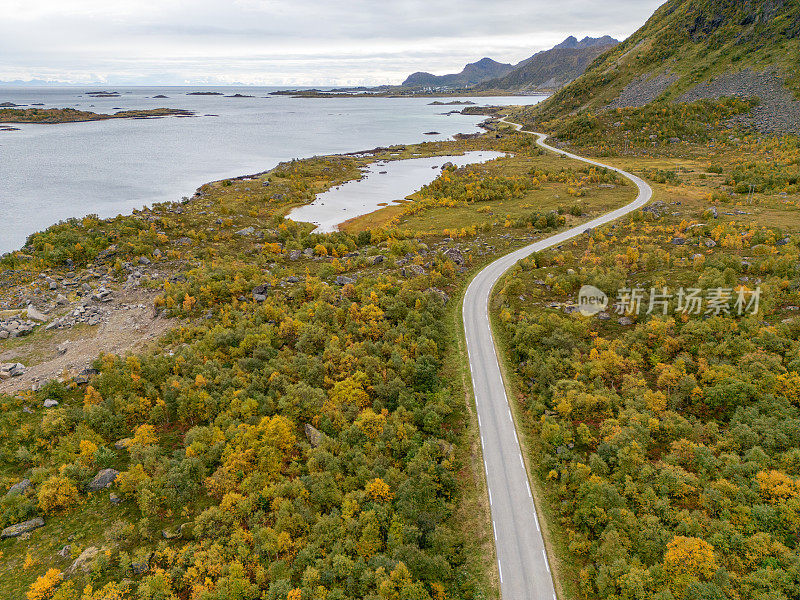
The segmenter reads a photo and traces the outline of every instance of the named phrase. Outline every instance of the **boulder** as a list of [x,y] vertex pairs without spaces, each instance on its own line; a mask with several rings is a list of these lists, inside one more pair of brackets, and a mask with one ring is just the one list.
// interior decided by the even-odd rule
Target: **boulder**
[[[24,374],[26,370],[25,366],[20,363],[9,363],[5,364],[0,364],[0,381],[6,379],[13,377],[20,376]],[[15,337],[12,333],[12,337]]]
[[253,300],[256,302],[264,302],[267,298],[268,292],[272,285],[268,283],[263,283],[253,288],[252,293]]
[[29,479],[26,478],[11,486],[7,492],[6,492],[5,496],[8,497],[23,493],[32,485]]
[[45,408],[52,408],[58,406],[58,401],[54,399],[45,399],[43,404]]
[[419,265],[413,264],[405,266],[402,270],[402,275],[409,278],[418,276],[425,275],[425,271],[423,267]]
[[625,316],[618,319],[618,323],[623,326],[629,326],[633,324],[633,320],[629,317]]
[[44,526],[44,521],[40,516],[35,518],[7,527],[0,532],[0,539],[5,539],[19,536]]
[[453,248],[449,248],[443,252],[443,255],[454,263],[460,266],[464,264],[464,258],[462,254],[459,249]]
[[371,258],[371,264],[373,265],[377,265],[383,263],[386,259],[386,257],[382,255],[377,255]]
[[98,472],[94,479],[87,485],[88,491],[97,491],[109,487],[116,478],[119,473],[117,470],[111,468],[107,468]]
[[251,235],[255,233],[255,228],[251,226],[240,230],[236,232],[236,235],[244,236]]
[[125,449],[129,446],[131,442],[131,438],[124,438],[115,442],[114,445],[116,449],[121,450]]
[[351,284],[355,283],[355,279],[341,275],[340,275],[336,277],[335,282],[338,285],[344,285]]
[[131,565],[131,569],[134,575],[142,575],[148,572],[150,568],[150,555],[144,559],[140,561],[133,562]]
[[425,290],[425,293],[429,293],[438,296],[442,301],[445,305],[449,300],[449,295],[445,292],[438,288],[432,287]]
[[44,322],[48,320],[47,316],[41,312],[36,309],[32,304],[27,307],[27,317],[32,320],[40,322]]
[[87,572],[90,570],[91,563],[100,552],[100,548],[94,546],[90,546],[85,549],[73,562],[65,571],[65,575],[68,577],[80,570]]
[[322,440],[323,434],[313,426],[309,424],[305,424],[305,433],[308,440],[312,447],[317,448]]

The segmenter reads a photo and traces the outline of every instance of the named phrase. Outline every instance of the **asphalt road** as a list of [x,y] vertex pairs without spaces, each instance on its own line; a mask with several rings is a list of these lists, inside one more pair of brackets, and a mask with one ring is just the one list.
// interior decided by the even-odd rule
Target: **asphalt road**
[[482,444],[503,600],[552,600],[556,598],[553,582],[527,474],[507,397],[490,326],[488,308],[491,291],[500,277],[519,260],[535,252],[556,246],[593,228],[615,220],[645,205],[652,197],[652,190],[642,179],[616,168],[556,149],[544,143],[546,135],[534,133],[541,148],[581,161],[616,171],[634,183],[639,189],[638,197],[629,204],[583,224],[539,241],[502,257],[481,270],[470,284],[465,294],[463,305],[463,319]]

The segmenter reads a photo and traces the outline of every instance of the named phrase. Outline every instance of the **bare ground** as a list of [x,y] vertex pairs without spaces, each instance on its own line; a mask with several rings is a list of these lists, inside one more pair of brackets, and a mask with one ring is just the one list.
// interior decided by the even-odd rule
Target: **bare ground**
[[[141,290],[115,291],[115,300],[103,306],[111,311],[107,319],[95,326],[81,325],[69,329],[46,331],[41,326],[35,333],[23,338],[0,341],[0,363],[20,362],[28,368],[23,375],[0,382],[0,392],[9,394],[22,390],[28,390],[37,382],[42,383],[65,374],[74,375],[88,366],[101,353],[123,354],[127,352],[141,349],[158,338],[177,322],[173,319],[154,317],[152,305],[154,293]],[[60,355],[57,349],[63,343],[67,349],[66,353]]]

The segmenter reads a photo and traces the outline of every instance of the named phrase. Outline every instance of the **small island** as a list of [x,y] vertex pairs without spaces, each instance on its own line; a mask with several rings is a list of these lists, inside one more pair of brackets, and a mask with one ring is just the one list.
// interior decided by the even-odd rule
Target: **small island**
[[157,118],[169,116],[188,117],[196,115],[193,111],[179,109],[161,108],[141,110],[125,110],[110,114],[97,113],[67,108],[37,109],[39,108],[23,109],[5,108],[0,110],[0,123],[34,123],[49,124],[75,122],[95,121],[113,119],[138,119]]

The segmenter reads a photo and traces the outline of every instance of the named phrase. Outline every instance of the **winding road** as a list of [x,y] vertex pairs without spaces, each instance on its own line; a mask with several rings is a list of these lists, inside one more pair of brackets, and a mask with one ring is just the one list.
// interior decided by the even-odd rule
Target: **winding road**
[[[652,190],[645,181],[622,170],[551,147],[544,142],[546,134],[530,133],[537,137],[536,144],[545,149],[587,163],[615,171],[635,183],[639,191],[637,198],[632,202],[595,219],[522,248],[498,259],[480,271],[467,288],[463,303],[463,320],[482,445],[502,594],[503,600],[556,600],[555,589],[520,446],[506,393],[491,329],[488,309],[491,292],[498,279],[521,259],[531,254],[560,244],[583,233],[587,230],[613,221],[645,205],[652,198]],[[521,131],[522,125],[501,120]]]

